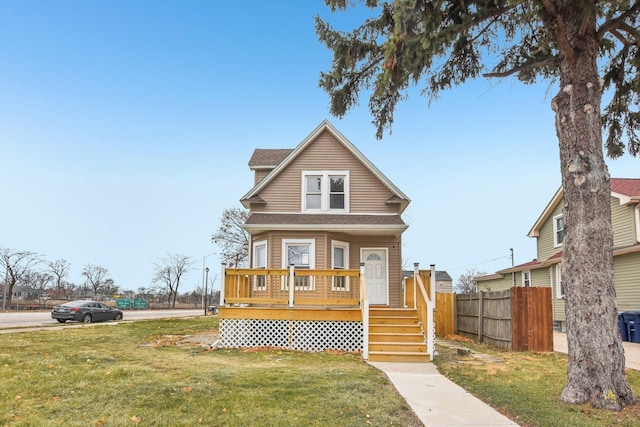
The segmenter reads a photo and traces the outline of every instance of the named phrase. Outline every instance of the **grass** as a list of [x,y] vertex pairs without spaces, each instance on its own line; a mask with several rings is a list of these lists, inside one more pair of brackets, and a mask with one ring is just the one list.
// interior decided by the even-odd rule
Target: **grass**
[[[539,354],[504,351],[477,344],[464,342],[454,344],[463,346],[489,357],[459,356],[456,349],[443,346],[437,346],[438,356],[434,359],[439,371],[456,383],[523,426],[551,426],[555,427],[570,426],[613,426],[628,427],[640,425],[640,404],[618,412],[591,409],[590,405],[572,405],[561,403],[559,397],[566,381],[567,355],[556,353]],[[627,369],[627,379],[636,395],[640,394],[640,372]]]
[[7,426],[265,426],[313,425],[359,426],[363,425],[402,426],[420,425],[402,398],[382,373],[367,364],[357,355],[314,354],[272,350],[247,352],[226,350],[210,351],[200,344],[186,341],[183,336],[202,334],[217,328],[216,320],[210,318],[182,319],[111,323],[69,329],[0,335],[0,425]]

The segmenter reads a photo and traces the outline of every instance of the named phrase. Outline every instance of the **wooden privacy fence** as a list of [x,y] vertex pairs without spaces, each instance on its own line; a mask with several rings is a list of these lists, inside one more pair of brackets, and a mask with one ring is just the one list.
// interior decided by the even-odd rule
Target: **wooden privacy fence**
[[553,334],[551,304],[551,287],[515,287],[504,291],[461,294],[455,296],[455,316],[457,333],[476,339],[481,342],[518,351],[553,351]]
[[451,293],[436,293],[435,325],[435,330],[436,336],[445,337],[451,334],[455,334],[455,294]]

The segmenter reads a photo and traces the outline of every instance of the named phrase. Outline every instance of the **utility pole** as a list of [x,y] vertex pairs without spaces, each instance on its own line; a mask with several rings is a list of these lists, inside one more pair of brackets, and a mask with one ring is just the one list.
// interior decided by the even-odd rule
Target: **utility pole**
[[[511,259],[512,269],[514,266],[514,252],[513,248],[510,248],[511,255]],[[515,286],[515,273],[516,272],[512,271],[512,287]]]

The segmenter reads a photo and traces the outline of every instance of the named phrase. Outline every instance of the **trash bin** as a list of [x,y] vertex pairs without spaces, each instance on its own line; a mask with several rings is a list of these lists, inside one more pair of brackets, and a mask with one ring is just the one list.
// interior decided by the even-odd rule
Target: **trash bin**
[[622,313],[625,323],[627,324],[628,340],[635,343],[640,343],[640,311],[628,311]]
[[622,341],[629,341],[628,331],[627,328],[627,324],[625,320],[622,312],[618,312],[618,318],[619,330],[621,335]]

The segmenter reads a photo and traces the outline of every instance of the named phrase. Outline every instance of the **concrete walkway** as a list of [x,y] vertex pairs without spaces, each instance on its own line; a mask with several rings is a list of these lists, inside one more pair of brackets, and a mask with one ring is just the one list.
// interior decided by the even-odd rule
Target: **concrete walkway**
[[[483,426],[519,426],[517,424],[477,398],[439,373],[435,365],[430,363],[368,362],[373,366],[384,372],[424,425],[428,427]],[[640,343],[623,342],[625,357],[626,367],[631,369],[640,370]],[[554,332],[554,351],[563,353],[567,353],[567,342],[565,333]]]
[[[625,353],[625,364],[626,368],[637,370],[640,370],[640,343],[634,343],[623,341],[623,345]],[[568,352],[567,338],[565,333],[559,332],[554,332],[554,351],[567,354]]]
[[384,372],[393,384],[425,426],[432,427],[475,426],[519,426],[517,424],[477,398],[439,373],[435,365],[430,363],[368,362],[373,366]]

